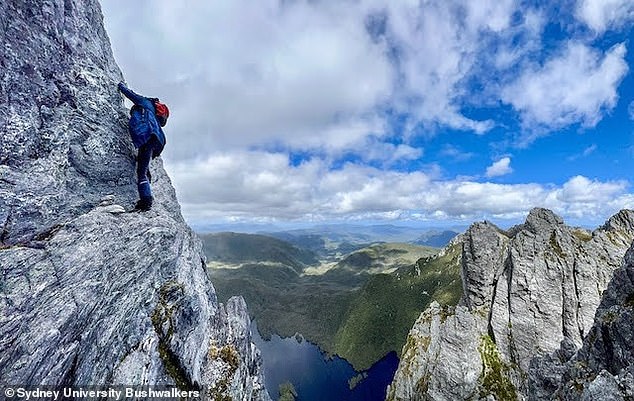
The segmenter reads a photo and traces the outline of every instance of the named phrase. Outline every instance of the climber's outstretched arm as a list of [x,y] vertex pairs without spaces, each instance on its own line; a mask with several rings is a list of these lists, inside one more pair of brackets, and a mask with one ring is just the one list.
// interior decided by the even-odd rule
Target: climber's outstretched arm
[[136,104],[140,104],[145,98],[142,96],[137,94],[128,88],[126,87],[124,83],[120,82],[118,85],[118,89],[129,99],[136,105]]

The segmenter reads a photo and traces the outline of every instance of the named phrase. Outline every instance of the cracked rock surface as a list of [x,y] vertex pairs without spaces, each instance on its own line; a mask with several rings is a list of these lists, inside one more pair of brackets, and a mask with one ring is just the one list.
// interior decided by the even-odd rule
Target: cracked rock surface
[[616,271],[597,310],[593,326],[585,338],[581,349],[575,354],[565,351],[566,344],[552,354],[533,360],[529,371],[529,399],[537,401],[554,399],[566,401],[581,400],[634,400],[634,245],[626,252],[624,265]]
[[527,399],[529,392],[529,372],[532,359],[558,351],[570,358],[593,329],[594,317],[605,290],[616,269],[620,268],[625,253],[634,239],[634,212],[625,209],[612,217],[601,227],[591,232],[565,225],[561,218],[547,209],[533,209],[523,224],[504,231],[487,222],[473,224],[461,238],[463,249],[462,260],[463,296],[458,306],[450,310],[433,303],[420,317],[410,332],[397,373],[388,391],[388,400],[472,400],[485,399],[508,400]]
[[247,308],[242,298],[234,298],[220,305],[205,271],[201,243],[182,218],[173,188],[159,158],[151,162],[155,207],[147,213],[127,213],[136,200],[135,152],[127,132],[127,112],[115,84],[123,79],[112,55],[97,0],[25,0],[0,2],[0,42],[3,46],[0,69],[0,375],[4,384],[92,385],[105,386],[113,384],[162,385],[202,388],[209,396],[237,400],[269,400],[263,381],[260,354],[251,341]]

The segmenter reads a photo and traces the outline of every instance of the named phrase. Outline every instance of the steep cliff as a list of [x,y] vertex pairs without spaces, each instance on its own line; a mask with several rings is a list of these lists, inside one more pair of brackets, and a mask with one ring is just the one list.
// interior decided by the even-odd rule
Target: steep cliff
[[433,303],[420,317],[410,332],[397,373],[388,393],[389,400],[407,400],[428,399],[439,400],[482,399],[492,396],[498,400],[524,399],[528,393],[528,371],[532,358],[553,353],[565,338],[573,354],[590,329],[603,292],[616,269],[622,264],[623,256],[634,238],[634,211],[622,211],[608,220],[605,225],[592,232],[566,226],[559,217],[544,209],[533,209],[525,223],[506,232],[487,222],[473,224],[462,238],[462,273],[464,294],[458,306],[452,310]]
[[537,401],[555,399],[564,401],[621,400],[634,400],[634,246],[626,252],[624,265],[615,272],[596,313],[594,324],[585,338],[582,347],[576,354],[570,351],[575,349],[566,341],[562,342],[562,347],[553,354],[533,359],[529,372],[529,399]]
[[246,305],[241,298],[233,298],[224,306],[219,304],[207,275],[200,242],[182,218],[175,193],[159,159],[152,161],[155,207],[148,213],[123,213],[136,201],[135,153],[127,132],[127,113],[115,85],[123,78],[112,56],[97,0],[23,0],[0,3],[0,202],[0,375],[4,384],[97,385],[120,384],[175,384],[181,387],[203,387],[213,396],[244,400],[268,399],[262,380],[259,353],[251,343]]

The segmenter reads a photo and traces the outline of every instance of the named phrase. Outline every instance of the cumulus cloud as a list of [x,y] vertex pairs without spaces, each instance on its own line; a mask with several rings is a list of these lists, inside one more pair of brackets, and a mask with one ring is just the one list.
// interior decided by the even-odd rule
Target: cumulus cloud
[[131,2],[103,1],[106,23],[117,58],[131,87],[149,95],[159,95],[174,107],[169,128],[175,139],[165,153],[166,158],[176,160],[199,157],[215,150],[263,146],[275,143],[297,149],[322,149],[335,152],[354,149],[369,136],[382,137],[388,129],[381,113],[385,105],[408,116],[407,132],[413,132],[417,126],[446,126],[481,134],[493,127],[494,121],[468,118],[461,111],[466,91],[464,86],[486,45],[483,37],[500,35],[510,27],[510,20],[517,7],[517,0],[432,1],[426,2],[361,0],[357,2],[286,1],[176,2],[165,0]]
[[584,22],[595,31],[600,33],[612,27],[619,27],[626,22],[634,19],[634,3],[630,0],[579,0],[577,4],[576,14],[578,18]]
[[546,62],[543,66],[536,66],[527,70],[514,82],[502,90],[502,100],[511,105],[521,113],[524,124],[529,128],[544,127],[551,129],[560,128],[578,122],[587,127],[593,127],[601,120],[604,111],[610,110],[616,105],[618,98],[617,87],[629,69],[625,59],[626,49],[624,44],[615,45],[603,55],[582,43],[571,41],[562,52]]
[[388,168],[401,164],[406,164],[412,161],[422,158],[424,153],[424,149],[420,147],[413,147],[406,144],[395,144],[383,141],[379,138],[373,137],[368,137],[364,142],[359,144],[358,155],[358,159],[364,162]]
[[634,207],[634,197],[627,192],[627,183],[620,181],[600,181],[577,175],[561,185],[531,183],[523,184],[500,184],[467,180],[454,180],[442,181],[422,172],[404,172],[390,171],[349,163],[333,171],[322,159],[312,159],[296,166],[289,164],[287,156],[280,153],[238,151],[230,153],[216,154],[203,161],[182,163],[174,166],[172,175],[185,215],[192,221],[242,220],[251,221],[260,219],[286,221],[291,220],[314,221],[369,218],[382,219],[471,219],[486,216],[493,218],[518,218],[536,206],[548,207],[565,216],[580,217],[604,217],[622,208]]
[[234,0],[229,2],[178,2],[159,0],[121,4],[105,2],[106,19],[118,59],[130,84],[148,94],[159,94],[174,107],[169,130],[178,136],[168,150],[176,159],[190,157],[218,149],[257,145],[275,141],[297,146],[345,146],[378,129],[373,120],[374,107],[388,96],[393,73],[383,41],[373,41],[366,31],[363,18],[350,3],[325,3]]
[[[338,147],[353,148],[361,135],[380,135],[386,127],[379,122],[381,106],[387,104],[410,116],[410,129],[420,124],[436,124],[483,134],[496,124],[490,120],[478,120],[465,116],[460,109],[470,95],[464,86],[469,79],[489,74],[491,66],[503,71],[519,64],[530,50],[539,49],[546,18],[538,8],[519,9],[518,0],[429,1],[425,2],[362,0],[355,2],[275,1],[187,2],[141,0],[124,4],[114,0],[102,2],[115,53],[131,84],[147,93],[164,96],[175,108],[170,124],[181,137],[167,153],[178,159],[225,147],[253,146],[276,140],[295,147],[319,146],[331,143],[321,132],[338,132]],[[501,97],[529,117],[552,128],[579,121],[591,125],[599,118],[597,108],[611,107],[614,88],[624,74],[624,44],[614,48],[600,61],[596,52],[579,43],[572,43],[560,58],[526,72],[515,85],[508,87]],[[603,27],[631,17],[634,7],[628,0],[579,0],[576,15],[593,26]],[[548,116],[543,112],[572,89],[578,96],[598,95],[597,105],[580,105],[572,98]],[[557,81],[548,105],[536,110],[534,99],[549,79]],[[523,83],[530,82],[537,77],[529,99],[517,99]],[[595,92],[600,83],[604,85],[605,93]],[[153,13],[142,12],[151,6]]]
[[[527,126],[552,130],[578,122],[591,127],[616,103],[616,87],[627,70],[624,45],[616,46],[604,55],[579,42],[571,42],[561,54],[541,66],[532,66],[499,93],[499,76],[503,83],[541,49],[541,35],[548,18],[542,9],[521,7],[518,0],[428,1],[424,2],[365,0],[343,2],[262,0],[255,3],[245,0],[212,2],[194,1],[184,3],[165,0],[126,2],[111,0],[103,2],[106,24],[118,60],[131,86],[145,94],[163,97],[173,109],[169,132],[174,138],[164,154],[169,161],[200,157],[217,150],[263,147],[273,144],[292,149],[334,152],[353,151],[369,137],[382,138],[392,135],[384,113],[385,107],[407,116],[403,138],[435,131],[436,126],[485,134],[499,122],[488,119],[478,119],[464,115],[463,106],[481,103],[483,94],[491,102],[500,98],[520,112]],[[615,0],[582,0],[577,7],[579,18],[612,22],[621,11],[631,12],[630,2]],[[481,83],[483,93],[473,93],[469,85],[472,79]]]
[[495,162],[486,169],[486,176],[490,178],[498,176],[506,175],[512,172],[514,170],[510,166],[510,161],[511,161],[509,157],[505,157]]
[[481,134],[491,129],[494,123],[489,120],[480,121],[465,117],[459,110],[466,90],[460,85],[472,71],[482,49],[484,35],[498,33],[509,26],[510,19],[517,6],[514,0],[495,1],[485,0],[467,2],[444,1],[418,2],[391,2],[386,6],[389,11],[390,29],[388,35],[399,49],[398,69],[403,79],[396,100],[406,104],[409,112],[415,117],[414,123],[425,122],[436,122],[453,128],[472,131]]
[[581,204],[597,202],[608,202],[614,198],[618,193],[623,191],[625,184],[624,182],[609,182],[605,183],[591,180],[582,176],[575,176],[565,183],[562,188],[556,191],[556,195],[558,199],[566,203],[570,203]]

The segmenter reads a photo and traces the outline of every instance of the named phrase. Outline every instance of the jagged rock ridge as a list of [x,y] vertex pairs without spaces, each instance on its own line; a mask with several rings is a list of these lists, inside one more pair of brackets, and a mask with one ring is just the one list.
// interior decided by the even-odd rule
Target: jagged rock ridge
[[0,41],[3,47],[0,62],[0,265],[2,269],[0,288],[0,372],[4,384],[93,385],[126,384],[174,384],[184,387],[200,387],[213,396],[244,400],[269,400],[263,384],[260,356],[251,341],[246,306],[241,298],[230,299],[225,306],[219,304],[207,275],[200,242],[182,218],[175,193],[159,159],[152,162],[155,207],[148,213],[121,213],[132,206],[136,197],[134,150],[127,132],[127,114],[115,84],[123,79],[112,55],[97,0],[35,0],[0,2]]
[[566,339],[574,348],[579,347],[592,326],[594,315],[613,272],[619,267],[634,236],[634,212],[625,210],[610,218],[605,225],[592,232],[566,226],[560,218],[546,209],[532,209],[525,223],[506,232],[487,222],[473,224],[463,236],[462,274],[464,294],[458,306],[452,311],[434,304],[422,314],[410,332],[397,373],[388,393],[388,399],[395,400],[431,399],[436,400],[483,399],[491,396],[499,400],[525,399],[528,393],[528,371],[532,358],[549,354],[558,349],[562,340]]

